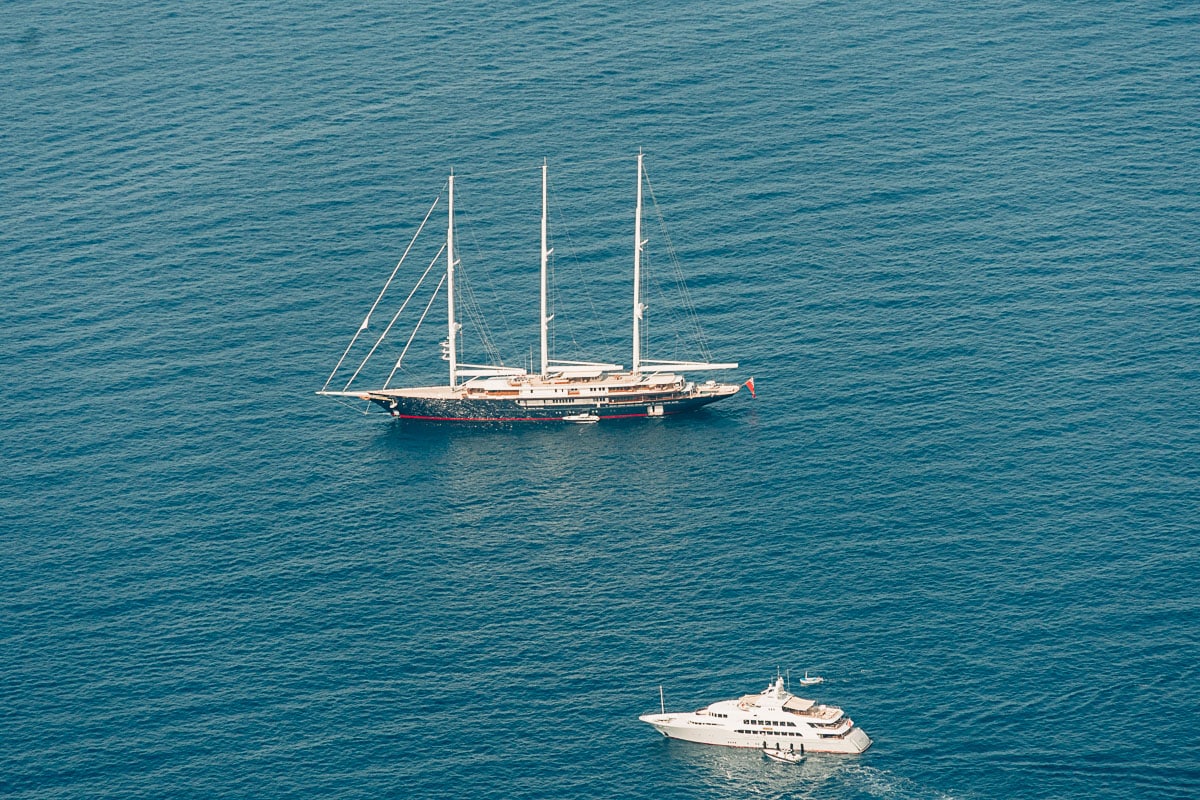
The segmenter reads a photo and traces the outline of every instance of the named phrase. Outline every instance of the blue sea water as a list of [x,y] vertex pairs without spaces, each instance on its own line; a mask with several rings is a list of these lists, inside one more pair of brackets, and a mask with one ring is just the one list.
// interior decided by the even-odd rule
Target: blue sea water
[[[8,2],[0,42],[0,368],[3,379],[0,497],[0,795],[17,798],[239,797],[408,798],[1188,798],[1200,795],[1200,10],[1187,2],[819,2],[345,4],[314,2],[63,4]],[[621,346],[635,154],[641,146],[715,356],[739,362],[759,388],[688,417],[592,426],[467,428],[403,425],[315,395],[450,169],[459,171],[478,218],[510,349],[535,342],[536,218],[537,167],[546,156],[593,280],[605,341]],[[800,768],[765,763],[755,753],[666,742],[636,718],[659,703],[683,709],[762,688],[778,669],[825,674],[817,698],[842,705],[876,742],[862,757],[812,757]]]

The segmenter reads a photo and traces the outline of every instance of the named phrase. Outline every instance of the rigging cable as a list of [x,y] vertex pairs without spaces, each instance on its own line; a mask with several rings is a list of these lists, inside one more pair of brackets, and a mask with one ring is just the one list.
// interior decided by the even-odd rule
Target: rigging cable
[[394,367],[382,387],[386,389],[388,385],[401,365],[402,360],[408,351],[420,327],[433,304],[446,280],[446,276],[444,273],[442,278],[432,295],[425,309],[413,330]]
[[328,387],[341,365],[361,334],[368,328],[370,318],[381,301],[383,297],[428,220],[441,199],[440,194],[434,201],[417,230],[401,258],[392,272],[372,306],[330,375],[322,389],[324,392]]
[[446,246],[443,244],[399,309],[392,318],[378,339],[344,387],[342,391],[347,391],[350,385],[365,366],[367,362],[380,345],[423,282],[444,251]]

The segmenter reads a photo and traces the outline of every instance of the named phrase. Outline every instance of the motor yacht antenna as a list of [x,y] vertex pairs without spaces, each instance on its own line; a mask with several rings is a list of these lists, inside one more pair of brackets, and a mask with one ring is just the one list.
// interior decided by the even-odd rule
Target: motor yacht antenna
[[661,713],[665,714],[665,698],[663,692],[663,688],[660,684],[660,705]]

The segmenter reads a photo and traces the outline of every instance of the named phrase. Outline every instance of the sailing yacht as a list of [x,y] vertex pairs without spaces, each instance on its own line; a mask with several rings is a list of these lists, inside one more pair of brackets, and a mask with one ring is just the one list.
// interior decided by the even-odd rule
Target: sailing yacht
[[[395,418],[437,421],[534,421],[658,417],[690,411],[738,393],[743,384],[692,379],[686,373],[737,369],[738,363],[652,360],[643,357],[641,324],[646,307],[642,301],[642,231],[644,170],[643,153],[639,152],[633,259],[632,367],[607,363],[550,359],[548,329],[553,315],[548,312],[548,245],[547,202],[548,164],[542,164],[541,266],[540,273],[540,359],[538,371],[500,365],[465,364],[460,361],[460,324],[456,318],[455,270],[459,263],[455,251],[454,176],[449,177],[447,194],[448,222],[444,247],[445,271],[438,286],[446,287],[447,337],[442,343],[442,356],[449,364],[447,384],[406,388],[389,386],[413,340],[411,336],[387,380],[378,388],[362,390],[350,387],[390,329],[391,324],[341,390],[329,388],[354,344],[367,329],[371,317],[387,289],[386,285],[319,394],[368,400]],[[433,213],[436,201],[424,221]]]
[[640,720],[650,724],[665,737],[700,743],[733,747],[789,750],[793,748],[801,753],[812,752],[854,754],[863,752],[872,744],[871,739],[839,708],[796,696],[787,691],[782,677],[778,677],[761,693],[744,695],[736,700],[722,700],[692,712],[666,712],[660,697],[661,713],[640,715]]

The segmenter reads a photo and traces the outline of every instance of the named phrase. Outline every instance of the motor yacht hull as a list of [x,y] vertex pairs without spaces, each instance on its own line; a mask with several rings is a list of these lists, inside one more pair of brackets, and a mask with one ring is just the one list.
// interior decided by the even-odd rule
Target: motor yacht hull
[[861,728],[853,728],[842,738],[825,738],[809,732],[777,730],[748,733],[697,719],[691,714],[668,714],[645,714],[639,718],[651,725],[665,737],[704,744],[732,747],[761,749],[765,748],[786,750],[792,745],[798,750],[802,744],[805,753],[823,753],[856,754],[865,751],[873,742]]

